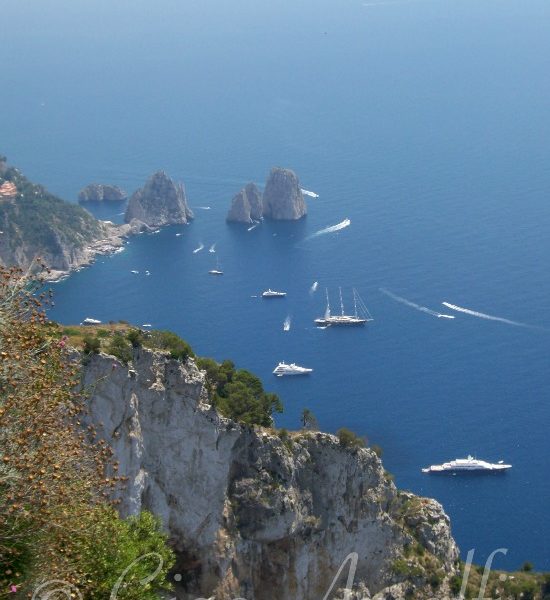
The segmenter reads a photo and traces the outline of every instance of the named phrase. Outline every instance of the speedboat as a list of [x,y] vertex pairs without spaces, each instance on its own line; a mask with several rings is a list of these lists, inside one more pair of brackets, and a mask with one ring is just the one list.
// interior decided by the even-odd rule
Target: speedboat
[[311,373],[314,369],[299,366],[294,363],[286,364],[284,361],[279,363],[275,369],[274,368],[273,374],[279,377],[285,376],[296,375],[307,375]]
[[265,298],[281,298],[286,296],[286,292],[278,291],[273,291],[275,290],[268,289],[262,293],[262,297]]
[[480,471],[501,472],[510,469],[513,465],[505,464],[502,460],[495,463],[490,463],[486,461],[476,459],[469,454],[467,458],[457,459],[438,465],[433,465],[422,469],[422,472],[427,473],[452,472],[463,472]]

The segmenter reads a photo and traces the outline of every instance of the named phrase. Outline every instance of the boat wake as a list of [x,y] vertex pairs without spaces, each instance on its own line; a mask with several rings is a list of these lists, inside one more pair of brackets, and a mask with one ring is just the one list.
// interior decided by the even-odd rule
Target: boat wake
[[200,243],[200,244],[197,248],[193,250],[193,254],[195,254],[199,252],[204,249],[204,244]]
[[428,308],[415,303],[397,295],[388,290],[384,288],[379,288],[380,292],[398,302],[421,312],[428,314],[437,318],[453,319],[456,318],[452,315],[443,314]]
[[500,317],[495,316],[472,310],[445,302],[442,302],[443,305],[452,310],[473,316],[479,318],[487,320],[499,322],[518,327],[532,328],[536,328],[536,327],[523,323]]
[[319,285],[317,281],[315,281],[312,285],[309,291],[310,295],[314,294],[317,290]]
[[249,232],[255,229],[260,224],[259,222],[255,222],[253,225],[247,228],[247,232],[248,230]]
[[306,238],[306,240],[312,239],[318,237],[322,235],[333,233],[340,231],[350,226],[351,221],[348,217],[341,222],[335,225],[324,228],[314,233]]
[[283,325],[283,329],[285,332],[290,330],[291,326],[291,322],[292,320],[291,315],[288,315],[285,319]]
[[215,253],[216,251],[216,243],[215,243],[209,248],[209,252],[211,253]]
[[209,206],[195,206],[192,208],[196,209],[203,210],[211,210],[211,207]]
[[313,198],[318,198],[319,196],[320,195],[314,192],[301,188],[302,195],[303,194]]

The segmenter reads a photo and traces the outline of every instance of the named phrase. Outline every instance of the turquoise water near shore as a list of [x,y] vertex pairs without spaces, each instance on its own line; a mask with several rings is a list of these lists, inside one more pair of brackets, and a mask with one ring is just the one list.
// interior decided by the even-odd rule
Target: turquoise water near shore
[[[1,150],[30,177],[66,199],[75,200],[78,190],[91,181],[115,183],[133,192],[158,167],[185,182],[195,222],[132,238],[123,253],[105,258],[57,285],[53,318],[68,324],[87,318],[125,320],[176,330],[201,354],[230,359],[261,376],[267,388],[281,394],[286,409],[277,424],[296,429],[303,406],[311,408],[327,431],[348,426],[384,448],[384,466],[395,475],[397,485],[439,499],[452,519],[453,532],[464,554],[475,547],[477,563],[498,547],[509,549],[495,564],[512,569],[528,559],[541,569],[550,569],[550,437],[547,430],[550,417],[550,277],[548,273],[550,208],[550,9],[546,1],[483,1],[337,2],[322,0],[265,4],[253,1],[184,3],[164,0],[154,5],[123,1],[114,6],[101,0],[88,7],[52,0],[31,11],[18,1],[6,1],[1,24],[4,47]],[[231,197],[249,180],[263,183],[272,164],[292,167],[318,199],[308,199],[309,215],[298,223],[264,223],[252,231],[224,223]],[[357,288],[376,320],[363,330],[316,330],[312,321],[324,311],[324,286],[332,290]],[[421,474],[421,467],[468,454],[513,463],[513,470],[502,476],[433,477]],[[534,326],[527,328],[456,313],[454,320],[436,318],[381,294],[380,287],[435,311],[448,313],[442,301]],[[276,379],[270,373],[279,360],[294,361],[316,369],[309,379]],[[287,299],[269,303],[253,297],[267,287],[287,290]],[[124,204],[90,208],[102,218],[120,221]],[[311,239],[313,233],[349,217],[351,227]],[[225,273],[221,278],[207,275],[218,255]],[[283,320],[292,314],[292,330],[283,333]],[[320,283],[316,294],[308,292],[314,280]]]

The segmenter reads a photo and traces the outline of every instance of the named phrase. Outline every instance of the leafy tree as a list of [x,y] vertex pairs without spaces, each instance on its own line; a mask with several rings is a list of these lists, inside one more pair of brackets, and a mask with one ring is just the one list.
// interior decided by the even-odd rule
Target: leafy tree
[[143,342],[143,333],[138,329],[131,329],[126,335],[126,337],[131,344],[133,348],[137,348],[141,346]]
[[318,430],[318,422],[314,414],[307,407],[302,410],[300,421],[301,419],[301,424],[303,429]]
[[151,332],[143,341],[143,345],[151,348],[158,349],[167,350],[172,358],[184,361],[189,357],[194,357],[194,354],[190,345],[176,334],[170,331],[156,330]]

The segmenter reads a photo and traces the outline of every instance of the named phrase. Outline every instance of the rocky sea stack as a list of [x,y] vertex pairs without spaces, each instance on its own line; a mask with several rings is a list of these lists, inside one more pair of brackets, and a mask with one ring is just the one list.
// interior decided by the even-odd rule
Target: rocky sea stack
[[262,196],[260,191],[254,183],[249,183],[233,198],[231,206],[227,216],[227,221],[232,222],[239,222],[249,224],[262,218],[263,212]]
[[296,220],[301,218],[306,215],[307,209],[297,175],[291,170],[277,167],[272,169],[268,178],[263,196],[263,215],[265,217],[277,220]]
[[136,191],[130,198],[125,215],[125,220],[128,224],[134,219],[153,227],[157,227],[172,224],[185,224],[193,217],[193,213],[188,207],[184,188],[181,183],[176,183],[163,171],[158,171],[149,178],[144,187]]
[[78,199],[81,202],[89,202],[87,201],[98,202],[102,201],[111,202],[121,201],[127,199],[128,194],[118,186],[106,184],[98,184],[94,183],[88,185],[79,192]]

